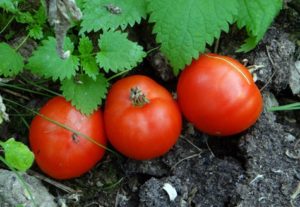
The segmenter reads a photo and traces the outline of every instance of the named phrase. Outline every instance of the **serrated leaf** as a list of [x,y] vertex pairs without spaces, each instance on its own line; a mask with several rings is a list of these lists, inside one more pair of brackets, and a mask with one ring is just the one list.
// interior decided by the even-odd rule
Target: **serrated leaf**
[[281,9],[283,4],[281,0],[239,0],[239,12],[237,16],[237,24],[240,29],[245,26],[248,33],[249,37],[246,41],[246,43],[237,51],[242,52],[247,52],[253,49],[262,38],[275,17]]
[[78,48],[81,55],[90,55],[93,51],[93,46],[92,42],[88,37],[84,36],[80,38],[79,47],[80,48]]
[[185,65],[192,63],[192,58],[198,58],[199,52],[203,52],[205,50],[206,44],[212,44],[215,38],[219,38],[220,34],[222,30],[226,32],[230,29],[228,23],[232,23],[234,19],[233,17],[237,14],[238,4],[237,0],[229,0],[225,1],[221,0],[175,0],[151,0],[149,2],[148,9],[150,13],[150,22],[155,23],[153,32],[157,34],[156,39],[158,43],[161,43],[161,50],[169,61],[176,75]]
[[29,36],[34,39],[39,40],[43,38],[43,34],[42,27],[39,25],[33,25],[29,27]]
[[[30,57],[26,66],[31,71],[46,78],[51,78],[55,80],[59,79],[62,80],[66,78],[70,78],[75,75],[78,67],[79,61],[78,57],[71,55],[66,59],[61,59],[57,53],[56,48],[56,40],[52,37],[50,37],[46,40],[42,41],[42,46],[38,47],[36,51],[34,51],[33,56]],[[72,53],[74,47],[72,43],[69,38],[66,37],[64,50],[68,50]]]
[[25,171],[29,169],[33,163],[34,159],[34,154],[30,151],[28,147],[22,143],[17,141],[16,142],[14,138],[11,138],[4,142],[0,142],[0,144],[4,151],[5,157],[6,162],[12,167],[20,171]]
[[131,69],[137,65],[147,55],[143,50],[143,48],[136,43],[131,41],[127,39],[127,33],[122,33],[118,31],[114,32],[113,31],[109,31],[104,33],[100,36],[99,43],[100,51],[96,57],[98,64],[107,72],[110,70],[114,72],[118,72],[127,69]]
[[0,75],[4,75],[6,77],[10,77],[16,75],[22,71],[24,66],[24,61],[22,56],[7,44],[5,43],[0,43]]
[[90,39],[89,38],[84,36],[84,37],[81,38],[79,44],[79,51],[81,55],[80,59],[81,63],[81,65],[86,74],[95,80],[97,75],[99,74],[99,70],[97,65],[95,55],[94,57],[92,53],[93,51],[93,45]]
[[94,31],[111,29],[114,30],[119,27],[125,29],[128,25],[132,26],[136,23],[140,23],[141,19],[146,17],[146,10],[147,0],[100,0],[102,1],[96,0],[88,0],[90,1],[85,1],[83,13],[83,20],[81,24],[81,33]]
[[62,81],[61,89],[66,100],[71,101],[72,105],[76,107],[78,110],[87,115],[91,114],[92,112],[96,110],[98,106],[102,104],[102,101],[105,97],[107,92],[108,84],[107,80],[101,73],[97,76],[96,80],[94,80],[88,76],[83,74],[76,77],[76,80],[72,79],[66,79]]

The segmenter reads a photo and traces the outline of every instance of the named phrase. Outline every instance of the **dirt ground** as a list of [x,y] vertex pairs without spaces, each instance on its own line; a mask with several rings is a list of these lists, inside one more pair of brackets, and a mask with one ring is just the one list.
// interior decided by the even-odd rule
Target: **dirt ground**
[[[110,207],[114,206],[125,207],[137,206],[144,207],[227,207],[272,206],[276,207],[287,206],[300,206],[300,133],[300,113],[295,111],[271,113],[267,111],[268,106],[279,104],[280,105],[299,101],[300,88],[300,66],[296,66],[300,58],[300,15],[295,9],[287,7],[280,14],[265,36],[263,40],[254,51],[246,54],[236,54],[234,51],[245,37],[233,28],[231,34],[223,34],[221,38],[218,53],[232,56],[242,61],[246,58],[248,62],[248,66],[253,65],[259,66],[255,73],[257,83],[263,94],[265,105],[265,109],[257,123],[252,127],[241,134],[231,137],[224,138],[210,137],[192,128],[188,123],[184,122],[184,129],[178,142],[169,153],[158,159],[147,161],[135,161],[108,153],[100,163],[88,173],[81,177],[71,180],[55,182],[42,179],[42,183],[50,193],[58,206],[90,207],[97,206]],[[160,53],[155,53],[149,56],[147,62],[156,68],[160,80],[167,80],[167,85],[171,91],[175,91],[174,80],[168,71],[169,67]],[[173,201],[165,189],[166,184],[176,191],[177,195]],[[0,178],[0,186],[6,191],[14,191],[14,185],[6,186],[1,184]],[[7,202],[0,192],[0,206],[8,206]],[[2,126],[3,134],[10,135],[10,126]],[[40,172],[35,165],[29,174],[39,178],[33,171]],[[146,47],[153,47],[152,40],[145,39]]]

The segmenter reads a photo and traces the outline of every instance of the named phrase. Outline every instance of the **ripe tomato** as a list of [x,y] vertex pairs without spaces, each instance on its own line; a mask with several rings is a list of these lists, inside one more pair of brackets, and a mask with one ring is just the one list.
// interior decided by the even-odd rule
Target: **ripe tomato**
[[[67,179],[77,177],[91,169],[104,155],[105,149],[95,144],[83,137],[47,120],[39,115],[37,115],[33,120],[30,127],[29,139],[31,148],[35,155],[35,158],[38,165],[45,173],[54,178],[59,179]],[[106,143],[102,113],[98,110],[89,116],[85,116],[75,109],[71,104],[61,97],[55,97],[46,103],[41,109],[39,113],[54,121],[64,125],[93,139],[104,147]]]
[[181,114],[177,104],[167,90],[148,77],[139,75],[129,76],[116,82],[109,91],[106,101],[104,113],[104,119],[106,132],[109,140],[116,149],[123,154],[131,158],[139,160],[151,159],[162,155],[168,151],[176,142],[180,134],[182,123]]
[[263,103],[261,93],[255,84],[251,75],[247,69],[236,60],[229,57],[212,54],[203,54],[199,59],[192,62],[180,75],[177,87],[178,99],[179,105],[185,117],[200,130],[212,135],[223,136],[232,135],[243,131],[255,123],[261,113]]

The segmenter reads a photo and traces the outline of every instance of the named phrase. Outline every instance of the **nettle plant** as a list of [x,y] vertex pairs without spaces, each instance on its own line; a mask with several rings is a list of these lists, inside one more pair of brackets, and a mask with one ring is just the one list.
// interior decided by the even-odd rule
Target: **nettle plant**
[[[165,56],[172,67],[175,74],[177,74],[194,59],[198,58],[199,54],[205,51],[206,45],[212,45],[215,40],[219,38],[222,31],[228,32],[231,25],[235,23],[239,29],[245,28],[249,36],[237,51],[242,52],[247,52],[253,49],[262,38],[273,20],[282,7],[282,0],[196,0],[83,0],[67,0],[41,1],[37,10],[28,8],[28,2],[23,0],[0,0],[0,75],[4,77],[13,77],[21,73],[24,69],[46,78],[50,78],[54,81],[60,80],[62,95],[84,114],[90,114],[100,105],[105,98],[109,84],[108,74],[125,72],[137,66],[147,54],[141,46],[128,39],[127,28],[140,23],[143,18],[153,25],[153,31],[156,35],[156,41],[160,46],[160,50]],[[15,48],[8,44],[15,34],[7,28],[14,22],[24,24],[27,34],[23,42],[30,38],[35,39],[40,45],[26,61],[18,51],[21,45]],[[49,24],[54,26],[55,36]],[[71,26],[73,32],[66,33]]]

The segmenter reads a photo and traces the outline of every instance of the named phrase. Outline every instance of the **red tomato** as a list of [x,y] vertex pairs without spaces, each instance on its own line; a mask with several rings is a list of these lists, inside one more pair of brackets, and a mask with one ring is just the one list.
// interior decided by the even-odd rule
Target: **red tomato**
[[128,157],[139,160],[151,159],[162,155],[168,151],[176,142],[181,132],[182,123],[181,114],[177,104],[167,90],[148,77],[139,75],[129,76],[118,81],[113,85],[108,94],[105,107],[104,114],[105,127],[108,138],[112,145],[120,152]]
[[212,135],[223,136],[232,135],[243,131],[255,123],[262,111],[263,102],[261,94],[254,82],[252,76],[246,68],[236,60],[229,57],[211,54],[202,55],[183,71],[179,78],[177,89],[179,105],[185,117],[200,130]]
[[[85,138],[43,118],[38,115],[33,120],[30,127],[29,139],[31,148],[34,152],[36,161],[38,165],[45,173],[54,178],[59,179],[67,179],[77,177],[91,169],[104,155],[105,149],[93,143]],[[41,114],[72,129],[93,139],[100,144],[104,146],[106,145],[106,140],[104,132],[103,116],[100,109],[89,116],[85,116],[75,109],[71,104],[61,97],[55,97],[46,103],[39,112]]]

